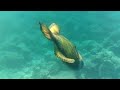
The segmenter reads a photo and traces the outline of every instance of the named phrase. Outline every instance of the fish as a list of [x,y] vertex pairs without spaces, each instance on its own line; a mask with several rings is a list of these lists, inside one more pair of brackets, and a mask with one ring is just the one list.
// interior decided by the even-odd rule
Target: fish
[[70,67],[75,69],[79,69],[83,68],[84,64],[83,59],[81,55],[78,51],[75,45],[68,39],[64,36],[60,34],[60,27],[55,23],[53,23],[48,27],[46,24],[39,22],[40,28],[40,30],[47,39],[53,42],[54,48],[54,52],[55,56],[61,60]]

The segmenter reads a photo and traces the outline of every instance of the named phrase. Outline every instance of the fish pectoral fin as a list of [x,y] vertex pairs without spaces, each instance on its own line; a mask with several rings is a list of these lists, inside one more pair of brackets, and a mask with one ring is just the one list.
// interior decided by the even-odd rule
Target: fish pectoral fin
[[83,59],[81,55],[79,54],[80,61],[84,60]]
[[45,37],[50,40],[52,38],[50,36],[50,32],[48,28],[45,24],[39,23],[40,24],[40,28]]
[[76,61],[74,59],[68,58],[64,56],[61,52],[58,51],[55,53],[58,58],[62,59],[62,61],[69,63],[74,63]]

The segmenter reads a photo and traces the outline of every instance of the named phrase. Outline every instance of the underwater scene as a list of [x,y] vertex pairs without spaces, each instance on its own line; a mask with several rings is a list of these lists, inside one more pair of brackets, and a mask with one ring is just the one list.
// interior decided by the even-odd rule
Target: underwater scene
[[[0,11],[0,79],[120,79],[120,11]],[[73,61],[80,61],[84,62],[82,68],[78,68],[74,68]]]

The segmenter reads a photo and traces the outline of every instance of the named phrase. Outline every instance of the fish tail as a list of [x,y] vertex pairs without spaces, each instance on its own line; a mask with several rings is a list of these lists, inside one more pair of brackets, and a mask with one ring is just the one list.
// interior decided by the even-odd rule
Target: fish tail
[[59,34],[60,33],[60,29],[58,25],[56,23],[52,23],[49,27],[49,30],[54,34]]

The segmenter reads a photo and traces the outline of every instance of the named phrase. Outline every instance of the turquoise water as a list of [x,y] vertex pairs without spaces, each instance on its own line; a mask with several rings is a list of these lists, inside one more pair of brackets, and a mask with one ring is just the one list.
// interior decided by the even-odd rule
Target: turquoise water
[[73,70],[72,70],[68,67],[59,59],[54,55],[54,47],[52,42],[46,39],[40,31],[39,25],[38,23],[39,21],[44,23],[48,25],[48,26],[53,22],[58,24],[60,28],[60,33],[66,37],[73,42],[76,46],[76,47],[83,57],[84,61],[84,67],[76,74],[82,79],[116,79],[120,78],[120,12],[115,11],[111,12],[105,11],[69,11],[28,11],[0,11],[0,78],[3,79],[59,79],[78,79],[75,74]]

